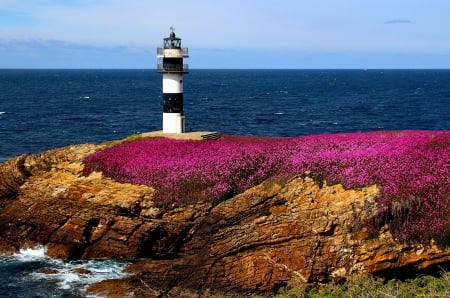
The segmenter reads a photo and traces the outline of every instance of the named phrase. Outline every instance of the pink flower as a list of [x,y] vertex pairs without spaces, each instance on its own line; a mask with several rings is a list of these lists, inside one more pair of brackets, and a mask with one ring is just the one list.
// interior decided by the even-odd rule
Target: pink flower
[[341,183],[350,189],[376,184],[382,188],[382,196],[378,200],[381,214],[389,221],[391,228],[398,238],[404,240],[425,240],[430,237],[438,237],[442,242],[450,238],[450,209],[450,131],[391,131],[381,132],[317,135],[294,138],[265,138],[242,136],[225,136],[218,140],[200,141],[167,139],[163,138],[132,141],[92,154],[85,159],[84,175],[94,171],[102,171],[104,175],[118,181],[149,185],[156,188],[158,201],[163,204],[173,202],[188,202],[202,200],[223,200],[272,177],[289,177],[307,172],[312,176],[333,183]]

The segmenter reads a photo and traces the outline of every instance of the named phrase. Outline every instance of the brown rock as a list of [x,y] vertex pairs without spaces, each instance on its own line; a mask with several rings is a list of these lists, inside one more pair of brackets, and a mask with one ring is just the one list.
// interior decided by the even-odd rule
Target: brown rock
[[77,274],[80,275],[88,275],[92,273],[90,270],[83,268],[76,268],[72,270],[72,272]]
[[151,289],[146,287],[143,290],[142,286],[137,286],[133,284],[129,281],[124,279],[120,280],[116,279],[112,279],[110,280],[106,280],[90,285],[87,290],[88,294],[93,294],[97,296],[113,298],[121,298],[125,297],[130,298],[147,297],[151,298],[154,297],[161,297],[161,292],[156,290]]
[[37,272],[39,273],[49,275],[55,274],[59,274],[60,273],[59,271],[55,269],[54,269],[45,268],[41,269]]
[[2,164],[0,168],[0,207],[2,206],[3,200],[13,198],[17,195],[17,192],[19,188],[26,180],[30,175],[24,167],[24,162],[27,156],[26,155],[22,155],[15,158],[9,160]]

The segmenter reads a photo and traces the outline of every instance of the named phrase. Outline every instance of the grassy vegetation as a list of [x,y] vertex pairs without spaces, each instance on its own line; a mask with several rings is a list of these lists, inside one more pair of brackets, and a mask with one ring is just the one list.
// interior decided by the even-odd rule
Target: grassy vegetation
[[283,291],[274,297],[277,298],[292,298],[296,297],[303,298],[317,298],[321,297],[332,298],[351,298],[355,297],[380,298],[399,298],[422,297],[450,297],[450,273],[443,273],[441,277],[423,276],[413,279],[408,279],[403,281],[394,279],[385,282],[372,278],[355,278],[342,284],[329,284],[314,288],[303,286],[296,286],[288,290]]

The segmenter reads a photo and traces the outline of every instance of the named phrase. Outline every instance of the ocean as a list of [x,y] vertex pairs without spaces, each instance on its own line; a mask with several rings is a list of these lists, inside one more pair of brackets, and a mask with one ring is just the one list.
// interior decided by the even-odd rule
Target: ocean
[[73,261],[64,261],[47,257],[45,253],[45,247],[38,247],[31,249],[24,249],[12,256],[0,256],[0,297],[22,298],[39,297],[45,298],[56,297],[78,298],[90,296],[86,294],[86,288],[92,283],[107,279],[126,277],[128,274],[122,273],[123,269],[129,264],[125,261],[103,260]]
[[[184,76],[184,109],[187,131],[215,131],[225,134],[268,136],[296,136],[348,132],[386,130],[450,130],[450,70],[193,70]],[[162,129],[162,77],[154,70],[0,70],[0,162],[23,153],[33,153],[70,144],[92,142],[97,143],[108,140],[123,138],[132,134]],[[109,260],[66,262],[45,257],[45,248],[39,247],[33,250],[25,250],[13,256],[0,256],[0,297],[84,297],[84,289],[89,283],[107,278],[119,277],[126,264]],[[88,269],[91,273],[86,277],[81,277],[72,271],[77,268]],[[59,270],[57,274],[40,274],[42,268]]]
[[[444,130],[450,128],[450,70],[193,70],[184,77],[184,110],[186,118],[186,131],[216,131],[226,134],[269,136],[297,136],[315,134],[383,130],[414,129]],[[0,70],[0,162],[22,153],[31,153],[75,143],[96,142],[122,138],[135,133],[162,129],[162,77],[154,70]]]

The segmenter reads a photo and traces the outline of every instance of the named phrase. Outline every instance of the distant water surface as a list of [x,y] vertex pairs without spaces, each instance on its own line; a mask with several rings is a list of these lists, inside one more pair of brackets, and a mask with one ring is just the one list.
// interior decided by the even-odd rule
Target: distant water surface
[[[187,130],[199,130],[218,131],[225,134],[239,134],[265,136],[295,136],[324,133],[409,129],[445,130],[450,128],[450,70],[210,70],[192,70],[184,78],[185,113]],[[73,143],[94,142],[120,138],[138,132],[160,130],[162,126],[162,77],[155,70],[0,70],[0,161],[22,153],[36,152]]]

